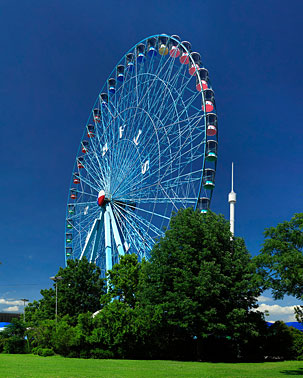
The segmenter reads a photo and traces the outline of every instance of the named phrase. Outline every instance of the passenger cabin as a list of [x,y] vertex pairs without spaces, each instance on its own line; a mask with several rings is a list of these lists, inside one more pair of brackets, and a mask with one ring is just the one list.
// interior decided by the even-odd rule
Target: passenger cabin
[[152,57],[157,55],[157,39],[154,37],[152,37],[148,39],[147,44],[147,55],[150,57]]
[[67,227],[68,229],[72,229],[73,227],[73,220],[71,219],[67,219]]
[[207,213],[207,212],[209,208],[210,203],[210,199],[206,197],[200,197],[198,201],[198,209],[199,209],[201,213]]
[[66,243],[71,243],[72,241],[72,233],[66,233]]
[[94,120],[96,123],[100,122],[101,118],[101,110],[97,108],[96,107],[93,111],[93,116]]
[[86,153],[88,152],[89,142],[85,140],[84,139],[81,143],[81,149],[82,153]]
[[203,181],[203,186],[205,189],[212,190],[215,186],[215,170],[210,168],[205,168],[203,172],[203,176],[202,183]]
[[128,53],[126,56],[126,67],[129,72],[133,71],[134,63],[134,54],[132,53]]
[[184,41],[183,41],[181,46],[180,44],[181,55],[179,59],[181,64],[188,64],[189,62],[189,55],[191,51],[191,46],[190,42],[186,41]]
[[141,43],[136,46],[137,61],[139,64],[143,62],[145,59],[145,45],[142,43]]
[[68,213],[70,214],[74,214],[75,212],[75,205],[73,204],[68,204]]
[[117,68],[117,79],[119,82],[123,82],[124,80],[124,69],[125,69],[124,65],[118,65]]
[[73,175],[73,183],[75,184],[79,184],[80,182],[80,178],[79,173],[75,172]]
[[90,139],[91,138],[95,136],[95,129],[94,125],[90,124],[87,126],[87,135]]
[[100,96],[101,103],[102,107],[106,107],[106,106],[108,103],[108,94],[106,93],[101,93]]
[[208,70],[205,68],[199,68],[197,72],[196,73],[196,87],[197,91],[202,92],[200,91],[208,89],[208,81],[209,77],[208,74]]
[[77,165],[78,169],[80,169],[84,168],[83,161],[84,163],[84,158],[82,157],[78,157],[77,161]]
[[208,140],[206,144],[206,157],[205,157],[207,161],[214,162],[217,160],[217,148],[218,144],[217,141],[213,140]]
[[159,54],[163,56],[163,55],[167,55],[168,53],[168,46],[167,48],[168,37],[163,35],[161,35],[158,40],[159,42]]
[[201,64],[201,57],[199,53],[197,52],[192,52],[191,54],[191,58],[189,62],[189,73],[191,76],[195,76],[196,75],[196,71],[200,68]]
[[217,115],[214,113],[208,113],[206,116],[206,120],[207,136],[215,136],[217,133]]
[[66,256],[68,257],[72,255],[72,248],[70,247],[66,247]]
[[77,189],[73,188],[70,190],[70,198],[72,199],[76,199],[77,197]]
[[214,109],[214,105],[215,101],[214,97],[214,93],[212,89],[207,89],[203,91],[204,98],[205,104],[205,110],[204,108],[204,104],[202,104],[202,110],[208,113],[208,112],[212,112]]
[[169,53],[170,57],[174,58],[178,58],[180,55],[180,50],[179,45],[181,41],[180,37],[177,35],[172,35],[169,41]]
[[114,78],[110,78],[109,80],[108,78],[108,89],[109,93],[113,95],[114,93],[115,95],[116,87],[116,80]]

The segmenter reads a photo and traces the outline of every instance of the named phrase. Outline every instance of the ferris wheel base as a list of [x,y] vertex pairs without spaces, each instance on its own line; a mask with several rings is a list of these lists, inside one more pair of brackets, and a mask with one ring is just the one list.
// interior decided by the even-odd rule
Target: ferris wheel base
[[104,223],[105,245],[105,253],[106,271],[112,269],[113,253],[112,243],[111,236],[111,231],[113,234],[116,248],[118,252],[119,257],[124,256],[125,252],[120,236],[117,225],[116,220],[111,207],[111,203],[107,203],[101,210],[99,218],[95,220],[89,233],[88,233],[86,241],[80,257],[80,261],[85,255],[90,262],[95,261],[97,257],[97,253],[101,235],[102,231],[102,220]]

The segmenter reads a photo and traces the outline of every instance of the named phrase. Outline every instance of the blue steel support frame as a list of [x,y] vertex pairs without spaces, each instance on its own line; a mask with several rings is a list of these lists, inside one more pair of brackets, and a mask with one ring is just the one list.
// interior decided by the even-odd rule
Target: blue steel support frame
[[106,209],[104,213],[104,222],[105,242],[105,246],[106,266],[106,271],[112,269],[112,254],[111,239],[110,220],[110,215],[107,209]]
[[119,256],[124,256],[125,254],[123,246],[119,233],[117,225],[110,203],[107,204],[107,209],[109,212],[111,220],[113,231],[113,233],[117,249]]

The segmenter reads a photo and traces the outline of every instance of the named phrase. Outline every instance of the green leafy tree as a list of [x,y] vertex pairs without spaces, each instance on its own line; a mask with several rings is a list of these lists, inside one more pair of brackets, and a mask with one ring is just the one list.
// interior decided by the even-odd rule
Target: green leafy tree
[[[63,278],[57,282],[58,288],[58,318],[68,315],[70,324],[76,325],[78,315],[89,311],[94,312],[100,309],[100,298],[105,292],[105,286],[104,281],[100,276],[101,272],[99,267],[92,263],[89,263],[87,259],[83,258],[82,260],[68,260],[67,267],[59,269],[57,275]],[[36,323],[42,320],[55,318],[55,289],[49,289],[41,290],[42,299],[34,302],[26,307],[26,317],[27,321]]]
[[303,355],[303,333],[293,327],[289,327],[282,321],[277,321],[269,327],[267,337],[265,349],[265,353],[268,359],[286,359],[290,360],[297,359],[302,359]]
[[33,348],[53,348],[53,337],[56,331],[56,327],[55,320],[44,319],[39,321],[39,323],[32,327],[29,327],[28,333],[28,337],[30,341],[32,349]]
[[303,323],[303,306],[295,306],[294,309],[295,317],[298,322]]
[[11,324],[6,327],[0,334],[0,344],[4,353],[16,354],[25,353],[26,351],[26,342],[25,338],[26,334],[26,327],[23,321],[17,318],[12,319]]
[[64,316],[57,324],[57,328],[55,333],[53,333],[53,348],[55,352],[61,355],[66,356],[70,355],[73,350],[77,349],[78,343],[76,332],[76,328],[70,324],[70,319],[68,316]]
[[93,324],[93,330],[90,337],[90,342],[92,347],[97,348],[111,352],[114,357],[119,358],[147,358],[151,355],[149,351],[152,346],[150,340],[153,336],[153,333],[157,331],[155,318],[149,317],[149,313],[143,308],[139,306],[132,308],[129,304],[117,300],[113,300],[102,309],[94,319]]
[[264,279],[263,288],[272,288],[272,294],[275,299],[280,299],[287,295],[292,295],[299,299],[303,299],[303,213],[293,215],[291,220],[279,224],[275,227],[267,228],[264,233],[266,239],[259,255],[255,257],[255,262],[257,263],[260,276]]
[[178,212],[171,220],[170,229],[166,231],[165,236],[154,246],[149,263],[142,264],[143,271],[140,289],[140,303],[144,305],[151,310],[155,309],[162,314],[161,327],[158,332],[159,346],[172,353],[166,357],[173,358],[183,358],[188,350],[192,358],[193,348],[196,343],[198,358],[209,358],[208,351],[217,349],[223,345],[221,358],[239,354],[239,344],[243,344],[251,337],[259,336],[259,323],[264,324],[261,314],[253,311],[256,307],[256,299],[260,293],[254,265],[242,239],[238,238],[232,238],[229,228],[229,224],[222,216],[218,216],[213,213],[202,214],[189,208]]
[[102,297],[102,301],[109,301],[114,298],[129,305],[130,307],[134,308],[137,300],[137,294],[140,272],[141,263],[139,263],[136,254],[121,256],[119,264],[115,264],[112,269],[107,272],[107,295]]
[[42,299],[33,302],[28,304],[25,309],[26,318],[26,322],[37,323],[43,320],[54,319],[55,317],[55,290],[52,288],[48,289],[42,289],[40,292],[42,296]]

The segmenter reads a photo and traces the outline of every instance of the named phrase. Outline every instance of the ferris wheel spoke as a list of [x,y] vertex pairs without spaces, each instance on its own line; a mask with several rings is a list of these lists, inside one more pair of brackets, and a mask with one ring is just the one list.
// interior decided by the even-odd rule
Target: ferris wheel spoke
[[[147,74],[154,76],[150,86],[149,86],[145,92],[144,96],[146,95],[150,96],[148,95],[154,96],[156,90],[155,85],[159,79],[160,78],[163,80],[168,80],[169,77],[171,77],[175,63],[173,59],[167,59],[165,63],[163,65],[159,64],[158,67],[160,67],[158,71],[152,72],[148,72]],[[178,71],[182,70],[182,66],[179,66],[179,70]],[[160,58],[163,59],[163,56]]]
[[[172,103],[165,107],[167,108],[166,109],[168,119],[171,114],[171,109],[175,109],[176,105],[181,98],[182,100],[182,97],[184,93],[184,91],[187,87],[191,79],[189,79],[184,83],[183,83],[181,87],[178,88],[177,98],[174,98],[172,93],[170,89],[168,88],[173,88],[173,82],[170,86],[167,81],[166,83],[163,79],[162,83],[163,87],[162,92],[162,96],[157,96],[157,101],[156,101],[152,103],[153,107],[148,111],[156,110],[155,114],[156,116],[160,113],[161,114],[160,108],[159,105],[161,103],[163,104],[165,100],[166,100],[168,96],[173,98],[174,100]],[[175,77],[175,80],[179,79],[178,78],[178,73]]]
[[[177,188],[180,186],[182,186],[195,183],[195,182],[199,183],[201,178],[202,169],[195,171],[165,180],[161,181],[162,186],[167,190]],[[150,185],[147,185],[140,188],[136,188],[127,192],[130,196],[141,194],[143,199],[144,194],[152,194],[157,190],[158,186],[158,182],[155,183]]]
[[[85,161],[84,165],[84,169],[96,183],[96,181],[98,182],[103,177],[100,177],[100,174],[102,174],[102,170],[100,166],[94,162],[95,154],[93,154],[89,152],[89,153],[86,154],[87,159]],[[80,169],[79,172],[80,174]]]
[[[136,77],[135,85],[136,101],[136,106],[139,107],[140,107],[146,95],[147,94],[152,90],[153,86],[157,81],[157,77],[156,75],[148,88],[148,92],[146,89],[145,93],[139,101],[139,87],[138,87],[140,83],[139,78],[140,80],[140,74],[137,74]],[[165,64],[161,67],[160,72],[164,70],[167,63],[166,61],[166,64]],[[131,125],[132,128],[135,125]],[[136,66],[137,68],[137,65]]]
[[[170,166],[173,159],[171,158],[172,159],[167,159],[167,163],[162,165],[161,166],[161,167],[153,171],[153,175],[157,175],[163,168],[168,167]],[[144,182],[146,180],[150,179],[150,177],[146,176],[146,178],[142,178],[141,176],[141,180],[139,180],[140,183]],[[180,169],[180,165],[179,167],[172,171],[167,172],[170,174]],[[139,174],[135,177],[133,177],[133,181],[136,182],[136,180],[138,177],[139,176],[140,178],[140,173],[137,173]],[[179,155],[181,156],[188,153],[188,151],[184,151],[183,154]],[[125,189],[126,191],[130,189],[126,185]],[[153,159],[150,164],[152,166],[154,163]],[[185,166],[189,163],[187,162],[183,164]],[[162,181],[164,177],[161,172]],[[184,150],[186,146],[187,145],[183,145]],[[191,156],[192,161],[193,160],[193,156]],[[202,141],[201,146],[203,143]],[[163,154],[162,155],[163,157]]]
[[[141,259],[146,256],[146,250],[145,252],[146,242],[145,240],[142,236],[142,232],[137,231],[139,230],[139,229],[137,225],[133,225],[130,221],[126,219],[118,209],[116,209],[116,214],[120,224],[124,224],[125,232],[123,233],[125,242],[126,242],[127,246],[127,251],[130,250],[134,249],[137,254]],[[153,244],[151,241],[149,244],[149,250],[151,250]],[[144,246],[142,249],[142,242]],[[130,246],[129,244],[130,241]]]
[[[149,231],[150,229],[155,235],[155,236],[159,237],[162,235],[162,231],[160,230],[149,221],[146,220],[146,219],[135,214],[130,211],[126,211],[127,216],[128,214],[128,219],[133,219],[134,221],[137,225],[139,224],[143,227],[145,228],[147,235]],[[153,217],[153,214],[152,215]]]
[[[164,72],[164,74],[162,78],[160,78],[160,74],[157,74],[153,75],[154,77],[150,86],[147,85],[143,86],[145,90],[146,91],[142,91],[143,97],[142,95],[142,100],[140,101],[140,105],[141,107],[145,107],[150,111],[151,111],[150,106],[150,98],[156,99],[152,102],[153,106],[157,107],[158,101],[158,99],[160,99],[165,96],[164,95],[165,91],[167,91],[167,86],[165,80],[167,81],[170,79],[174,65],[174,63],[172,60],[171,62],[167,61],[168,65],[167,69]],[[162,88],[164,86],[160,92],[156,85],[152,85],[155,83],[159,83],[162,84]],[[157,96],[155,94],[156,91],[158,91]],[[146,74],[145,77],[147,76]],[[148,80],[147,83],[149,82]]]
[[150,238],[152,242],[153,241],[152,237],[148,234],[147,229],[151,229],[153,233],[157,236],[159,236],[163,233],[155,226],[149,227],[150,225],[151,224],[144,219],[140,217],[134,215],[133,213],[127,212],[125,213],[128,213],[129,217],[127,217],[124,213],[124,208],[121,212],[122,209],[118,207],[115,203],[115,207],[118,212],[133,229],[136,230],[136,227],[143,227],[145,232],[144,236],[142,235],[138,232],[138,234],[140,237],[142,241],[146,240],[146,237]]

